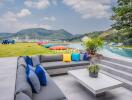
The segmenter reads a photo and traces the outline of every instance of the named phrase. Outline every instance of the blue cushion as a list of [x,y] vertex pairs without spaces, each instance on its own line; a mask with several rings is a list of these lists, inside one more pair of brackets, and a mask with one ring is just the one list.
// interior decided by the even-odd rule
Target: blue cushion
[[29,64],[26,68],[27,80],[31,86],[33,92],[35,93],[39,93],[40,91],[40,83],[38,78],[35,72],[34,73],[34,68],[33,70]]
[[72,61],[80,61],[80,54],[78,53],[72,53]]
[[39,79],[41,85],[43,86],[47,85],[47,81],[45,72],[44,68],[40,65],[37,65],[35,71],[35,72]]
[[87,51],[85,54],[84,52],[83,60],[89,60],[89,57]]
[[33,66],[33,64],[32,60],[29,56],[25,56],[24,58],[27,65],[29,65]]

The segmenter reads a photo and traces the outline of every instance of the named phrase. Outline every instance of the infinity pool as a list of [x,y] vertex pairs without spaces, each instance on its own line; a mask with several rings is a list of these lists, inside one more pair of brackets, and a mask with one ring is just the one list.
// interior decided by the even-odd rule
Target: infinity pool
[[[112,56],[113,54],[114,56],[118,55],[126,57],[132,58],[132,49],[116,48],[117,47],[104,46],[104,47],[101,51],[100,49],[101,53],[104,53],[108,55],[108,54]],[[66,46],[69,46],[67,47],[75,48],[80,50],[84,50],[84,47],[79,43],[74,43]]]
[[113,47],[105,46],[105,49],[109,50],[110,52],[115,53],[119,55],[132,58],[132,49],[128,49],[122,48]]

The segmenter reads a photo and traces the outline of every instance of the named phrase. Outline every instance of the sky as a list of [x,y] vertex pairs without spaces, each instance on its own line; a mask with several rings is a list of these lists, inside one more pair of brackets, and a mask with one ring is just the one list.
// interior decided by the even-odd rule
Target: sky
[[73,34],[83,34],[89,32],[106,30],[111,27],[112,21],[111,22],[110,17],[112,14],[112,7],[116,4],[115,0],[0,0],[0,32],[8,32],[13,33],[23,29],[30,28],[43,28],[47,29],[52,30],[64,29]]

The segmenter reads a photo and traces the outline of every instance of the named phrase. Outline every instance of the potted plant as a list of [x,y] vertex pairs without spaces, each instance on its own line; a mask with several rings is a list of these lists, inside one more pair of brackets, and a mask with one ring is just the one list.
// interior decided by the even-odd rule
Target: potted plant
[[85,38],[85,41],[84,39],[83,44],[85,48],[88,53],[88,54],[93,55],[95,55],[98,49],[102,48],[104,43],[102,39],[100,38]]
[[98,76],[99,69],[100,69],[98,65],[91,65],[88,67],[89,75],[89,76],[93,78],[97,78]]

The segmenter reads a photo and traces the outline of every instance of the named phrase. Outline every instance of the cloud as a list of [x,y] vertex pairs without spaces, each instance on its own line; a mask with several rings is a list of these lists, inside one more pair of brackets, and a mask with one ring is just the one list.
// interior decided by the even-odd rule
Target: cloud
[[35,1],[30,0],[26,0],[24,3],[25,5],[31,8],[43,9],[49,6],[50,4],[49,0],[39,0],[35,2]]
[[22,18],[18,18],[21,16],[17,16],[19,15],[12,13],[14,12],[8,12],[10,11],[7,12],[1,16],[0,17],[0,24],[1,28],[0,26],[1,30],[0,31],[3,32],[16,32],[22,29],[29,28],[37,28],[38,27],[47,29],[51,29],[51,26],[46,24],[31,23],[25,22],[20,19]]
[[10,11],[7,12],[0,17],[1,19],[2,21],[2,19],[8,21],[17,21],[19,19],[17,18],[22,18],[30,15],[32,13],[27,9],[22,9],[20,12],[16,13],[16,14]]
[[27,9],[23,9],[16,15],[21,18],[21,17],[25,17],[30,15],[32,13]]
[[17,21],[17,16],[12,12],[9,11],[7,12],[0,17],[0,21],[4,20],[3,21],[5,20],[6,21],[13,21],[11,22]]
[[111,6],[110,6],[112,2],[112,0],[63,0],[63,3],[71,7],[72,7],[73,10],[81,15],[81,17],[85,19],[90,18],[110,18],[108,17],[112,14],[108,11],[110,11]]
[[56,6],[57,6],[58,3],[57,0],[51,0],[52,4]]
[[54,16],[48,17],[47,16],[43,18],[44,20],[51,21],[56,21],[56,18]]

